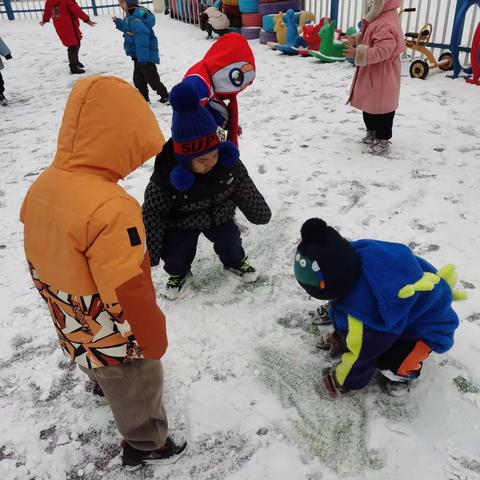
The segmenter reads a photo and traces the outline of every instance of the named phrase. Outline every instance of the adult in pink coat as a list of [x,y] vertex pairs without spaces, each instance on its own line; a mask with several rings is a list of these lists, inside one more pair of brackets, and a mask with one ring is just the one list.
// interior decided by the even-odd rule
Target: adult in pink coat
[[349,101],[352,106],[363,111],[363,115],[367,130],[367,136],[362,140],[370,146],[371,153],[383,155],[390,153],[390,142],[394,116],[399,104],[401,68],[400,55],[405,49],[404,35],[397,10],[401,5],[401,0],[369,0],[369,12],[363,22],[362,31],[353,38],[345,52],[346,57],[354,58],[357,68],[353,81]]

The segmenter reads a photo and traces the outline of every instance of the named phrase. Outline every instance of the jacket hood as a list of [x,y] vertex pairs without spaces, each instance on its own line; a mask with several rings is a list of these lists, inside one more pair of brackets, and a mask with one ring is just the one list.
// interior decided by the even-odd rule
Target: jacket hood
[[247,40],[241,35],[237,33],[228,33],[215,42],[212,47],[208,50],[203,59],[188,70],[185,77],[192,75],[200,75],[213,89],[215,94],[221,97],[229,96],[238,94],[246,88],[254,81],[256,73],[255,59]]
[[164,138],[153,113],[141,95],[125,81],[111,76],[91,76],[75,83],[67,102],[58,138],[56,155],[53,162],[53,166],[66,171],[97,174],[115,182],[123,178],[161,151],[164,143]]
[[[348,295],[341,303],[347,305],[348,312],[362,321],[368,326],[377,330],[388,331],[395,330],[395,326],[400,326],[409,316],[418,299],[419,291],[406,298],[400,295],[400,291],[406,287],[414,284],[424,277],[425,272],[435,273],[436,269],[425,261],[415,256],[407,246],[401,244],[372,240],[360,240],[351,243],[361,259],[362,267],[362,275],[360,280]],[[371,293],[370,298],[367,302],[364,293],[366,287]]]
[[381,15],[382,13],[393,10],[399,8],[402,4],[402,0],[374,0],[372,6],[368,12],[366,16],[367,22],[371,22]]
[[152,29],[154,26],[156,22],[156,18],[154,14],[144,7],[137,5],[134,6],[136,7],[129,9],[134,11],[130,13],[135,17],[141,19],[148,28]]

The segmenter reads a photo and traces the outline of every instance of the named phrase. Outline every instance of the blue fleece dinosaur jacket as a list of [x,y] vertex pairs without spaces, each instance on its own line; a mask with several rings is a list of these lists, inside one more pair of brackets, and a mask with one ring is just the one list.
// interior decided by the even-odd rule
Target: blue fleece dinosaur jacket
[[148,10],[142,7],[129,8],[127,15],[122,19],[116,19],[115,24],[117,29],[123,32],[124,40],[124,47],[126,55],[136,59],[140,63],[151,63],[158,64],[160,63],[158,46],[158,42],[153,29],[156,20],[154,15]]
[[[437,269],[423,259],[414,255],[406,245],[373,240],[352,241],[352,246],[360,257],[362,265],[362,273],[360,279],[345,297],[332,303],[330,312],[335,328],[346,341],[348,352],[342,356],[342,362],[337,368],[336,372],[339,383],[348,389],[360,389],[368,383],[375,370],[378,358],[394,345],[400,339],[421,340],[437,353],[442,353],[452,348],[454,332],[459,323],[458,318],[451,306],[452,300],[452,287],[443,279],[436,275]],[[433,279],[430,290],[422,291],[418,281],[425,277]]]

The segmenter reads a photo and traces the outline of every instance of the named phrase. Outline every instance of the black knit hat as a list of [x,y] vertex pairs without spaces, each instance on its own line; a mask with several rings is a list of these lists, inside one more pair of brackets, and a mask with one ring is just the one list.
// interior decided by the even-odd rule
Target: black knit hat
[[345,296],[359,279],[361,272],[361,261],[351,244],[333,228],[328,226],[323,220],[316,218],[311,218],[304,223],[301,229],[302,240],[297,248],[294,266],[295,277],[302,287],[313,297],[324,300],[334,300]]

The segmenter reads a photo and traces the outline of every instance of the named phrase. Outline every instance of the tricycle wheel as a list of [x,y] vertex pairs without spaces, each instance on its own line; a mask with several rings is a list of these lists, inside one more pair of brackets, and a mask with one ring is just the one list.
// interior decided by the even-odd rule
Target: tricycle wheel
[[418,59],[420,60],[416,60],[411,64],[410,69],[410,74],[412,78],[425,79],[428,75],[429,71],[429,67],[428,63],[423,60]]
[[439,65],[440,70],[448,71],[453,70],[453,61],[452,54],[449,52],[445,52],[440,55],[438,63],[446,62],[445,63],[444,65]]

